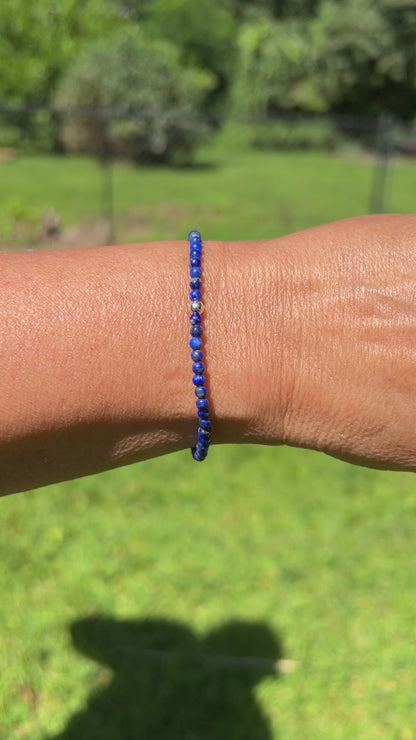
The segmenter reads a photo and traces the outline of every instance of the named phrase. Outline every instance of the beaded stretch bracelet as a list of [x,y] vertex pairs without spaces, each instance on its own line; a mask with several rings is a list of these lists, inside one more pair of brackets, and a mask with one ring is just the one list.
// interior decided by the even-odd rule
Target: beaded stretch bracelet
[[207,392],[205,385],[205,378],[203,374],[205,367],[203,362],[202,337],[203,332],[201,315],[203,311],[202,296],[202,271],[201,267],[202,251],[201,234],[197,231],[191,231],[188,236],[190,248],[190,285],[191,291],[189,295],[191,302],[190,330],[191,338],[190,343],[193,374],[193,383],[195,387],[196,403],[198,415],[198,440],[196,446],[190,449],[195,461],[202,461],[207,457],[211,436],[211,422]]

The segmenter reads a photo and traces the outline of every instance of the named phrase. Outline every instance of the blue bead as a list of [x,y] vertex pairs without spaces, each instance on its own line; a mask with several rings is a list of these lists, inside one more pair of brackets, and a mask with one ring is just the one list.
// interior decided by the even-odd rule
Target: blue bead
[[198,438],[198,440],[195,448],[198,453],[201,457],[205,458],[208,452],[209,445],[209,441],[203,440],[205,441],[203,441]]
[[205,387],[197,387],[195,390],[195,395],[198,396],[196,397],[201,399],[206,397],[206,394],[207,392]]
[[205,454],[201,454],[198,450],[194,450],[196,451],[193,454],[193,459],[196,461],[201,462],[205,460],[207,455],[205,452]]
[[195,312],[190,315],[190,319],[191,324],[200,324],[202,320],[201,317],[200,313],[196,312]]
[[192,362],[201,361],[203,358],[203,352],[200,350],[195,350],[191,352],[191,359],[194,361]]
[[202,460],[206,459],[208,452],[209,445],[203,445],[198,439],[197,444],[195,449],[196,451],[197,456],[198,454],[198,459]]
[[192,369],[195,374],[199,374],[203,373],[204,369],[204,364],[201,362],[196,362],[192,365]]
[[203,332],[203,329],[201,325],[192,325],[190,329],[190,332],[191,336],[195,337],[199,337],[202,336]]
[[211,438],[211,434],[210,430],[200,427],[198,427],[198,438],[202,441],[208,440]]
[[204,398],[205,399],[199,399],[196,401],[196,405],[198,409],[208,409],[209,404],[208,399]]
[[200,267],[201,263],[201,259],[199,257],[197,258],[191,258],[189,263],[190,267]]
[[191,289],[199,289],[202,285],[202,280],[199,278],[192,278],[190,281],[190,285]]
[[209,411],[203,410],[198,410],[198,417],[201,419],[209,419]]
[[202,346],[202,341],[200,338],[194,337],[190,340],[189,345],[193,350],[199,350]]
[[200,232],[196,230],[191,230],[188,235],[188,239],[191,240],[194,238],[196,238],[200,239],[201,237],[201,236]]
[[[210,430],[211,428],[211,423],[212,425],[211,419],[199,419],[199,426],[202,428]],[[203,400],[205,399],[200,399]]]
[[192,247],[190,251],[190,259],[201,259],[202,257],[202,248],[196,248]]
[[197,278],[202,276],[202,271],[200,267],[192,267],[190,270],[190,277],[193,278]]
[[190,300],[193,301],[197,300],[201,300],[202,296],[202,292],[199,290],[192,290],[189,295]]
[[193,384],[196,386],[200,386],[198,387],[204,386],[205,381],[205,377],[203,375],[199,374],[195,374],[193,377]]

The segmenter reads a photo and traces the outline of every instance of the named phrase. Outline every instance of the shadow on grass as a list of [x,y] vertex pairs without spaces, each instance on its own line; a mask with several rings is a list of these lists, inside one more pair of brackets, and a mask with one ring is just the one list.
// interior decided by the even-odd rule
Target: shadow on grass
[[71,626],[72,639],[77,650],[112,669],[114,673],[111,683],[91,695],[85,708],[71,718],[66,729],[52,740],[270,740],[272,736],[268,721],[257,704],[252,691],[264,676],[278,675],[276,663],[281,656],[281,647],[265,624],[232,621],[212,631],[202,640],[183,624],[162,620],[124,621],[98,616],[80,620]]

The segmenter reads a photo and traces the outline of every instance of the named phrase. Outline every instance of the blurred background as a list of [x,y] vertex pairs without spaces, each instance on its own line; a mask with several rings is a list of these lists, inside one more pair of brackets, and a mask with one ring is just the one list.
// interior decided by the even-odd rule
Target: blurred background
[[[0,740],[240,740],[385,738],[411,740],[416,737],[416,486],[414,475],[367,471],[301,449],[214,446],[204,466],[194,466],[189,451],[0,500]],[[195,227],[209,240],[267,239],[340,218],[379,212],[414,213],[416,190],[416,0],[36,0],[2,0],[0,7],[0,251],[73,248],[164,239],[183,239]]]

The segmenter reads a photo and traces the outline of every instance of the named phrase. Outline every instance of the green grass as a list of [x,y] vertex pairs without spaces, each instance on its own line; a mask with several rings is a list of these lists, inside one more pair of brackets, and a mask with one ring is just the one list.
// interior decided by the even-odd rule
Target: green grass
[[[412,740],[416,723],[416,553],[416,477],[361,469],[306,451],[278,447],[214,447],[204,465],[193,465],[189,451],[0,500],[0,740],[220,740],[354,740],[360,739]],[[202,154],[219,166],[186,170],[135,170],[123,164],[114,168],[118,217],[137,207],[151,236],[179,236],[192,225],[213,238],[263,238],[324,221],[366,212],[371,174],[371,163],[334,156],[259,153],[229,151],[222,160],[220,146]],[[89,161],[34,158],[9,163],[0,190],[55,205],[69,223],[77,218],[94,219],[93,182],[98,182],[95,165]],[[416,181],[416,168],[404,163],[396,167],[392,200],[398,212],[411,211]],[[280,657],[297,662],[293,673],[274,673],[269,666]],[[229,657],[248,656],[267,659],[248,666]]]
[[[118,240],[138,240],[166,238],[182,238],[188,233],[189,225],[197,223],[200,229],[212,239],[267,239],[329,221],[368,213],[373,174],[373,163],[370,157],[355,152],[342,154],[258,152],[233,148],[226,138],[199,153],[195,168],[137,167],[124,163],[115,164],[113,168],[113,187],[116,233]],[[44,210],[52,208],[61,216],[64,225],[95,221],[101,217],[103,173],[96,161],[78,157],[22,157],[0,166],[0,206],[16,197],[29,206]],[[393,168],[389,210],[398,213],[413,213],[416,188],[416,166],[405,161],[398,161]]]

